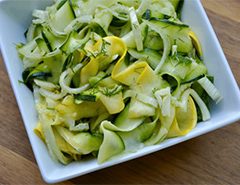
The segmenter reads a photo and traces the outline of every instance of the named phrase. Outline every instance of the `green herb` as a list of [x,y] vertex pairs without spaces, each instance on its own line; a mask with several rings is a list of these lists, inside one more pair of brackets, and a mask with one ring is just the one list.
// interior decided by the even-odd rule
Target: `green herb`
[[99,88],[99,91],[106,96],[113,96],[119,93],[123,90],[123,87],[120,85],[116,85],[112,88],[109,88],[105,87]]

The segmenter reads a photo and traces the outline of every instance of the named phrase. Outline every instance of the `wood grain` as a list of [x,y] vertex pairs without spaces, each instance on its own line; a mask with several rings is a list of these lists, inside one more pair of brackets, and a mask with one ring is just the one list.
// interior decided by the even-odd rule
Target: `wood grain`
[[[240,184],[240,147],[239,143],[240,139],[240,129],[239,122],[231,125],[205,135],[163,150],[150,155],[80,177],[61,183],[62,184],[157,184]],[[0,58],[0,137],[0,184],[45,184],[41,177],[37,166],[19,112],[2,59]],[[216,32],[238,84],[240,84],[240,0],[202,0],[205,9]]]

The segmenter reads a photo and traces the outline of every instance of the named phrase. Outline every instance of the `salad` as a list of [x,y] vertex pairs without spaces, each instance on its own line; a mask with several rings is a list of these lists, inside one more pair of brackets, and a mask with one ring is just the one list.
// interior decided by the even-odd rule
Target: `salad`
[[211,99],[217,103],[223,98],[213,84],[214,78],[208,74],[207,69],[203,62],[203,54],[200,43],[196,35],[189,26],[181,21],[181,8],[184,0],[56,0],[53,5],[48,7],[44,10],[34,10],[32,23],[25,34],[27,42],[18,44],[17,49],[23,64],[24,70],[22,74],[23,82],[33,92],[39,120],[34,131],[46,145],[51,156],[54,160],[67,164],[74,160],[79,160],[89,155],[97,157],[98,162],[102,163],[120,155],[136,151],[143,147],[158,144],[169,138],[186,135],[195,127],[198,122],[210,119],[209,104]]

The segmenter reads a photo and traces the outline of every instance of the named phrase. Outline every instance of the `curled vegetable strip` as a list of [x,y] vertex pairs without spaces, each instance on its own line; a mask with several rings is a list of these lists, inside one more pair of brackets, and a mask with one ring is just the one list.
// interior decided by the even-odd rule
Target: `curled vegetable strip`
[[[160,70],[170,52],[170,43],[169,39],[166,35],[160,34],[163,40],[164,47],[163,54],[161,60],[155,69],[155,72],[156,74],[159,73]],[[160,31],[159,33],[161,33]]]
[[181,96],[181,100],[182,101],[178,102],[178,106],[184,109],[184,112],[188,111],[187,110],[187,106],[188,98],[191,93],[191,89],[188,89],[184,91]]
[[86,84],[78,88],[72,88],[69,86],[73,77],[75,73],[83,67],[83,64],[79,63],[81,64],[77,64],[73,69],[70,69],[70,68],[66,70],[60,75],[60,79],[59,81],[61,88],[65,91],[69,93],[76,94],[78,94],[85,90],[89,88],[90,85],[88,84]]
[[46,22],[46,21],[48,18],[48,12],[46,11],[38,10],[34,10],[32,14],[33,16],[34,17],[38,19],[33,20],[33,23],[36,24],[41,24],[45,22]]
[[171,45],[170,40],[168,37],[168,35],[164,33],[160,30],[159,29],[155,24],[150,22],[151,21],[144,21],[149,27],[160,35],[163,40],[164,49],[163,50],[163,54],[161,60],[157,66],[154,71],[156,74],[160,71],[162,66],[166,60],[168,55],[169,55],[171,49]]
[[94,151],[97,151],[99,148],[102,142],[102,138],[100,137],[94,136],[87,132],[81,132],[77,134],[73,134],[72,132],[65,128],[61,126],[57,126],[55,127],[58,132],[73,148],[82,154],[88,154]]
[[105,162],[107,160],[113,156],[122,152],[123,152],[125,147],[123,142],[119,135],[113,131],[109,130],[108,131],[108,126],[106,126],[110,123],[107,121],[103,121],[100,126],[101,130],[102,131],[104,136],[103,141],[99,149],[98,158],[98,162],[101,163]]
[[145,145],[150,146],[148,145],[153,145],[159,143],[164,140],[167,135],[168,131],[167,129],[163,127],[159,127],[157,131],[153,132],[153,134],[151,138],[144,143]]
[[84,123],[78,123],[76,126],[76,121],[74,119],[68,118],[67,117],[66,125],[68,125],[69,130],[72,131],[85,131],[89,130],[89,123],[85,122],[87,123],[82,122]]
[[45,97],[46,97],[50,98],[54,100],[58,100],[64,97],[67,93],[67,92],[62,90],[60,93],[55,93],[51,91],[41,88],[39,90],[40,94],[44,96]]
[[40,88],[36,86],[33,86],[33,92],[35,103],[36,104],[40,103],[41,101],[41,96],[39,90]]
[[40,87],[38,91],[42,96],[49,98],[53,100],[58,100],[64,97],[64,96],[68,93],[62,90],[61,91],[60,93],[56,93],[56,90],[60,87],[52,83],[40,80],[35,79],[34,82]]
[[105,124],[105,128],[106,127],[110,130],[114,131],[127,132],[131,131],[138,127],[143,121],[142,122],[142,118],[140,118],[140,121],[136,121],[135,123],[137,124],[131,125],[121,125],[117,126],[113,124],[110,122],[103,123]]
[[52,83],[40,80],[36,79],[34,81],[38,86],[47,90],[51,90],[50,91],[60,88],[58,86]]
[[98,161],[101,163],[122,152],[132,152],[144,146],[144,142],[148,140],[151,136],[153,132],[153,131],[158,123],[157,124],[159,117],[158,115],[154,120],[149,122],[143,123],[143,121],[139,122],[142,123],[138,126],[134,128],[129,125],[128,124],[128,128],[122,128],[124,127],[119,125],[117,126],[108,121],[103,121],[101,124],[101,129],[104,135],[104,139],[102,144],[99,150]]
[[184,92],[181,97],[181,101],[177,103],[178,105],[179,106],[186,110],[188,98],[190,94],[198,105],[201,111],[203,121],[209,120],[211,116],[210,117],[210,113],[207,107],[203,101],[196,92],[192,89],[188,89],[185,91]]
[[207,77],[204,77],[200,79],[199,78],[198,82],[204,89],[215,102],[216,100],[216,103],[219,103],[221,101],[222,97],[219,91],[212,83]]
[[[111,126],[111,130],[119,131],[124,132],[128,132],[133,130],[143,123],[143,122],[145,118],[144,117],[134,118],[130,118],[129,114],[130,104],[128,104],[125,108],[119,115],[116,119],[114,125]],[[129,124],[130,123],[132,124]]]
[[137,61],[129,66],[128,67],[124,64],[124,60],[121,58],[116,64],[113,69],[112,74],[112,78],[117,81],[129,86],[130,86],[131,89],[143,94],[148,95],[146,96],[152,95],[152,90],[155,88],[160,88],[161,85],[161,81],[153,71],[151,67],[144,61]]
[[182,108],[176,108],[176,114],[172,124],[170,128],[167,136],[169,137],[173,137],[182,136],[187,134],[196,126],[197,122],[197,115],[196,108],[192,99],[191,96],[188,96],[187,100],[188,102],[186,106],[186,111]]
[[179,99],[184,91],[185,91],[191,87],[191,83],[187,84],[185,84],[180,86],[178,90],[174,93],[174,97],[172,98],[176,99]]
[[80,17],[79,17],[73,20],[64,30],[64,32],[69,33],[75,29],[75,28],[79,27],[83,24],[85,23],[89,23],[91,22],[93,18],[92,15],[85,15]]
[[129,17],[127,16],[121,16],[121,14],[117,12],[126,13],[127,15],[127,7],[119,4],[117,4],[111,8],[106,7],[108,6],[99,5],[97,6],[104,9],[111,13],[114,17],[116,17],[121,20],[126,21],[130,20],[129,19]]
[[[166,128],[164,124],[171,124],[174,117],[174,115],[173,113],[171,117],[166,117],[164,118],[168,118],[164,120],[168,122],[166,122],[160,123],[161,119],[163,118],[160,113],[160,110],[159,112],[158,110],[157,115],[154,121],[155,123],[156,121],[156,125],[155,128],[152,133],[151,135],[144,143],[146,146],[153,145],[158,143],[162,141],[167,135],[168,131],[167,126]],[[173,108],[172,110],[174,111]],[[160,117],[160,121],[159,119]]]
[[56,140],[53,132],[51,123],[52,123],[51,119],[48,117],[48,113],[47,110],[39,110],[39,119],[42,124],[42,127],[45,138],[45,141],[47,145],[49,152],[53,159],[57,159],[63,163],[63,164],[67,164],[72,161],[71,160],[71,159],[64,156],[62,152],[60,150],[56,142]]
[[143,15],[147,9],[148,8],[148,4],[149,4],[148,0],[142,0],[142,1],[137,10],[136,11],[136,12],[139,17]]
[[211,117],[210,113],[207,107],[203,101],[199,96],[194,90],[190,89],[190,93],[191,95],[194,99],[198,105],[201,111],[202,115],[203,122],[204,121],[209,120]]
[[136,13],[133,7],[132,6],[129,10],[129,12],[132,28],[134,36],[134,37],[136,44],[137,50],[139,51],[143,50],[143,41],[142,43],[143,38],[142,38],[140,26],[138,21]]
[[163,116],[170,116],[170,112],[171,100],[170,88],[168,86],[167,88],[156,91],[155,94],[154,94],[158,102],[159,107],[161,110]]
[[101,94],[99,98],[106,108],[110,114],[115,114],[120,112],[124,109],[125,105],[123,101],[122,94],[122,92],[120,92],[115,95],[113,95],[109,97],[103,94]]
[[129,132],[118,132],[124,143],[125,147],[124,153],[133,152],[134,152],[141,148],[145,146],[146,141],[148,141],[151,137],[154,131],[159,123],[158,119],[160,118],[157,116],[156,116],[153,121],[147,120],[143,122],[143,123],[133,130]]
[[156,99],[141,93],[135,92],[137,91],[129,90],[125,92],[124,95],[124,99],[128,97],[133,97],[144,103],[152,106],[156,108],[158,107],[158,103],[157,103]]

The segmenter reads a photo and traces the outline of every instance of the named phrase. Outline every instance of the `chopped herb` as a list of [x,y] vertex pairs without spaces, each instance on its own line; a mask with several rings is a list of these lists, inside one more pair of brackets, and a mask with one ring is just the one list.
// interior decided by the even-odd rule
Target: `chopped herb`
[[123,90],[123,87],[120,85],[116,85],[112,88],[109,88],[105,87],[99,88],[99,91],[106,96],[113,96],[117,94]]

